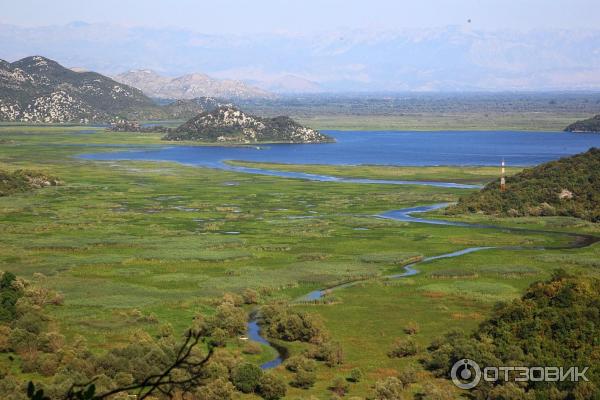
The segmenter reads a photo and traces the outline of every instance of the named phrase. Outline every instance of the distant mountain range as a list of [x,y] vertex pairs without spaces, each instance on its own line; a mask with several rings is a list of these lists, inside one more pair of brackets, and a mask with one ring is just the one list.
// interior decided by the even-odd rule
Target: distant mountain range
[[162,106],[157,105],[154,101],[137,89],[94,72],[77,72],[64,67],[52,60],[39,56],[30,56],[12,63],[0,59],[0,121],[58,123],[71,122],[82,123],[115,121],[123,119],[175,119],[186,118],[216,108],[220,103],[212,98],[199,98],[172,102]]
[[148,96],[156,98],[179,99],[191,99],[201,97],[214,97],[228,99],[273,98],[274,95],[262,89],[248,85],[240,81],[212,78],[205,74],[197,73],[189,74],[174,78],[165,77],[151,70],[144,69],[142,70],[133,70],[114,76],[115,80],[124,84],[140,89]]
[[295,75],[285,74],[285,75],[276,77],[261,81],[252,81],[250,82],[256,86],[274,93],[282,94],[289,93],[321,93],[325,91],[318,83]]
[[214,78],[241,81],[274,92],[322,91],[333,92],[470,91],[556,90],[600,90],[600,30],[563,30],[557,29],[522,31],[504,30],[500,31],[478,30],[469,24],[432,29],[417,29],[390,31],[362,30],[339,30],[313,34],[260,34],[243,36],[227,35],[207,35],[180,28],[151,28],[101,24],[76,23],[42,27],[28,27],[0,24],[0,57],[12,61],[31,54],[43,54],[66,65],[113,75],[132,69],[150,69],[166,76],[179,76],[200,71]]
[[302,126],[288,117],[283,116],[272,118],[263,118],[248,114],[231,105],[222,105],[211,111],[202,113],[183,124],[173,131],[168,132],[164,139],[177,141],[184,140],[193,140],[217,142],[254,143],[261,142],[311,143],[330,142],[331,138],[315,130]]

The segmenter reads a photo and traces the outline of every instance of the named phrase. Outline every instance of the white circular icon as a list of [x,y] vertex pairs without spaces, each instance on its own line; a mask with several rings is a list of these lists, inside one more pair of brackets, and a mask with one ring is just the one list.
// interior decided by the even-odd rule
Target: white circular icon
[[471,389],[475,387],[480,382],[481,378],[481,370],[479,366],[475,361],[468,359],[463,359],[456,362],[453,366],[451,370],[451,377],[454,384],[458,387],[462,389]]

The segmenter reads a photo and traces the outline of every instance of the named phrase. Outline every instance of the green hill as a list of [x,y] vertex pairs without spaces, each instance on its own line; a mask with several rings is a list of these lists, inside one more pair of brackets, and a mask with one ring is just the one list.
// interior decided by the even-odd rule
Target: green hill
[[505,382],[501,379],[494,383],[482,381],[471,393],[473,399],[531,399],[597,399],[600,392],[600,364],[598,358],[600,347],[600,292],[598,279],[571,276],[558,270],[548,282],[533,282],[522,297],[511,302],[497,305],[490,316],[469,336],[459,331],[452,331],[429,346],[430,358],[426,362],[427,367],[440,377],[448,377],[453,364],[464,357],[474,360],[483,368],[490,366],[535,366],[579,367],[580,371],[587,367],[586,376],[588,381],[573,382],[568,379],[561,382],[537,382],[532,380],[527,382]]
[[575,132],[600,132],[600,114],[585,120],[578,121],[566,127],[564,131]]
[[519,173],[506,179],[506,191],[500,191],[499,179],[490,183],[479,192],[461,198],[457,205],[449,209],[449,213],[463,213],[482,212],[486,214],[509,216],[544,216],[555,215],[572,216],[600,223],[600,149],[592,147],[589,151],[526,169]]

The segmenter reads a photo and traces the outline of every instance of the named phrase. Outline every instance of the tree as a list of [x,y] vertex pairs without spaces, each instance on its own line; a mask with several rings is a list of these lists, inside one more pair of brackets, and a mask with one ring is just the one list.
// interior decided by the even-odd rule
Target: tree
[[257,366],[251,363],[245,363],[234,368],[231,374],[231,379],[236,388],[244,393],[249,393],[254,392],[257,388],[260,382],[261,378],[263,374],[262,370]]
[[0,280],[0,289],[8,289],[12,288],[13,282],[17,281],[16,280],[16,275],[10,272],[5,272],[1,275]]
[[235,393],[235,388],[232,383],[225,379],[219,378],[196,390],[196,394],[200,400],[231,400]]
[[[229,397],[225,396],[227,385],[223,382],[206,389],[204,380],[206,364],[210,361],[214,351],[210,346],[207,355],[199,355],[196,350],[196,346],[200,343],[205,343],[205,338],[197,332],[188,331],[182,345],[176,350],[172,361],[165,366],[160,372],[151,374],[130,384],[98,392],[97,388],[107,386],[102,379],[109,379],[103,373],[86,384],[72,384],[64,396],[64,400],[103,400],[111,398],[118,394],[136,392],[139,400],[150,398],[157,392],[172,398],[175,392],[186,393],[196,392],[198,388],[205,389],[206,399],[213,400],[230,399],[233,391],[232,389]],[[42,389],[37,389],[34,383],[30,381],[28,389],[28,398],[32,400],[48,399]],[[212,397],[214,392],[218,393]]]
[[261,396],[262,397],[267,400],[276,400],[280,399],[284,397],[286,393],[286,384],[284,380],[280,377],[272,373],[265,373],[261,378],[259,384],[258,391]]

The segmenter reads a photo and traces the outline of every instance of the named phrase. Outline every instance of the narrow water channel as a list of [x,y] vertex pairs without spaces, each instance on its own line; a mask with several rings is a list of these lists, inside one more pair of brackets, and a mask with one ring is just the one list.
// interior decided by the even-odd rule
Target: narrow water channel
[[[573,248],[579,248],[588,246],[600,240],[600,238],[589,235],[580,235],[567,233],[504,227],[434,219],[419,218],[412,215],[440,209],[448,206],[448,203],[439,203],[432,205],[413,207],[389,211],[375,216],[375,217],[405,222],[477,228],[487,228],[520,232],[564,234],[573,237],[573,241],[566,246],[556,247],[552,249]],[[440,259],[458,257],[470,253],[492,249],[522,250],[527,249],[546,249],[543,247],[499,246],[489,246],[485,247],[471,247],[448,253],[427,257],[421,260],[404,266],[404,272],[383,276],[382,279],[397,279],[415,275],[421,272],[414,267],[418,265]],[[356,280],[331,287],[312,291],[300,297],[296,302],[306,302],[317,301],[333,291],[349,287],[360,283],[365,280]],[[255,312],[248,323],[248,333],[251,340],[273,347],[261,334],[259,322],[260,316]],[[262,370],[276,367],[284,361],[286,354],[274,347],[278,354],[276,358],[261,365]]]

